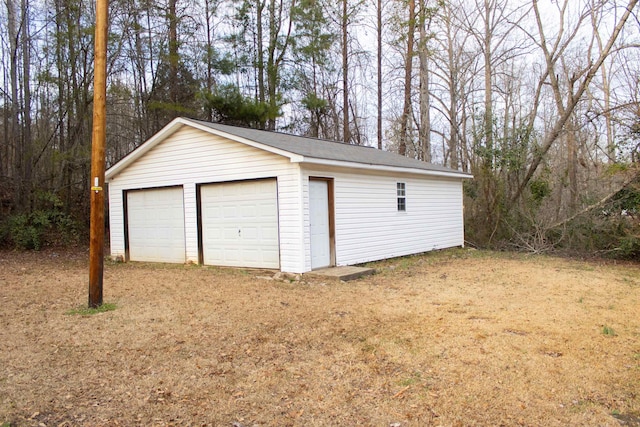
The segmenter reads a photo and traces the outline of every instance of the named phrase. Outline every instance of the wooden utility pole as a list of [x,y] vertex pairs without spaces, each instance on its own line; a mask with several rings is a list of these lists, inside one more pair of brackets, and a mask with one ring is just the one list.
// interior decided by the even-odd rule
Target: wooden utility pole
[[94,88],[93,111],[92,144],[91,171],[91,207],[90,232],[89,307],[95,308],[103,304],[103,281],[105,218],[104,212],[105,206],[104,184],[105,174],[106,117],[106,67],[108,24],[108,0],[96,0],[95,54],[94,61]]

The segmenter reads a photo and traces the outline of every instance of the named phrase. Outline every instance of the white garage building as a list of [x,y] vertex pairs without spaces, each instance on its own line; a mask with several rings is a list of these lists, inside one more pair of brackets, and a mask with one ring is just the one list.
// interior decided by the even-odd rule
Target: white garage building
[[375,149],[277,133],[178,118],[108,170],[109,208],[111,256],[129,260],[280,269],[285,272],[300,273],[323,267],[346,265],[464,245],[462,181],[471,175]]

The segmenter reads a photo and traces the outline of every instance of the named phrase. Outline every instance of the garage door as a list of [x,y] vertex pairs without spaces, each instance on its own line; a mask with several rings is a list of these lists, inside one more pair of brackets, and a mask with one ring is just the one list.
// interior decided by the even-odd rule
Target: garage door
[[129,259],[133,261],[145,261],[181,263],[185,263],[185,239],[183,197],[183,187],[172,187],[159,189],[131,191],[127,192],[127,222],[129,253]]
[[201,207],[203,259],[205,264],[211,265],[266,268],[279,268],[278,216],[277,205],[277,187],[275,179],[205,185],[201,187],[200,197]]

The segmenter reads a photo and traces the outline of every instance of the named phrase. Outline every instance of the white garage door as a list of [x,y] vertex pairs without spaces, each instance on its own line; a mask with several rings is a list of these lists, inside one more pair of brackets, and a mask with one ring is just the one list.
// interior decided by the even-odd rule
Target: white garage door
[[211,265],[266,268],[279,268],[278,216],[277,205],[277,187],[275,179],[207,185],[200,188],[203,254],[204,264]]
[[129,253],[129,259],[134,261],[185,263],[185,239],[183,197],[183,187],[172,187],[168,188],[133,191],[127,192],[127,214]]

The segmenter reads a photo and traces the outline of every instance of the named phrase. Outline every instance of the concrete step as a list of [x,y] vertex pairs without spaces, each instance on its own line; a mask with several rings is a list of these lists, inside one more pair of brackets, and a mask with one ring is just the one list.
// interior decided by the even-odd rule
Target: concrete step
[[352,266],[340,266],[338,267],[331,267],[318,269],[304,274],[304,276],[313,277],[319,277],[330,278],[345,281],[354,280],[366,276],[374,274],[375,270],[371,268]]

